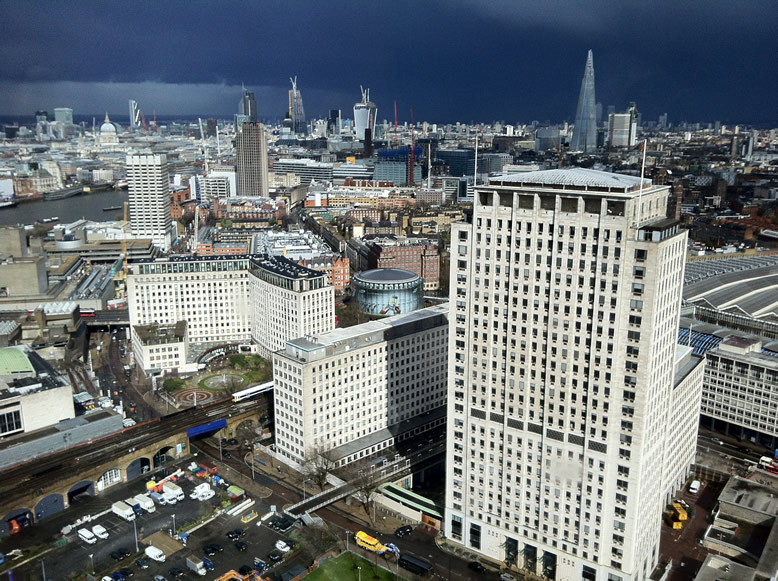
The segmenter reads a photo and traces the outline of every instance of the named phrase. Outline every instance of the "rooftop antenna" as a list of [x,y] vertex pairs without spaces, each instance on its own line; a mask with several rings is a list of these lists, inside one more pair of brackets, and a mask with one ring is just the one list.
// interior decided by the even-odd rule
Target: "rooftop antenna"
[[645,138],[642,147],[642,164],[641,175],[638,211],[638,214],[636,228],[636,239],[639,240],[640,224],[642,216],[642,198],[644,186],[645,162],[646,159],[647,141]]

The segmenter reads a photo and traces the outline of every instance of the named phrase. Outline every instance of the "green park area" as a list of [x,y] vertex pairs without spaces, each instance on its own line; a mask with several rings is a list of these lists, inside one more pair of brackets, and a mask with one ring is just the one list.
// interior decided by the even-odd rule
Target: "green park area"
[[[394,581],[403,578],[378,566],[374,563],[347,551],[336,558],[328,559],[315,571],[304,578],[308,581]],[[378,557],[381,561],[384,557]],[[393,562],[392,567],[397,566]]]
[[[228,357],[229,365],[223,372],[207,376],[200,379],[197,385],[202,389],[213,392],[220,392],[225,391],[230,393],[246,387],[252,384],[264,383],[273,380],[272,362],[258,355],[233,354]],[[189,381],[176,377],[169,377],[163,381],[163,389],[169,393],[173,393],[191,385]]]

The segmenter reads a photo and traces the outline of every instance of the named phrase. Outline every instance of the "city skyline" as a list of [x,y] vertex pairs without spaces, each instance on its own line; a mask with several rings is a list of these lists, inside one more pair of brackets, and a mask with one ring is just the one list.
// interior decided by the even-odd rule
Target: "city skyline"
[[[67,7],[50,6],[40,12],[21,5],[7,5],[9,32],[0,42],[8,58],[0,67],[0,115],[30,115],[37,108],[72,107],[76,114],[126,113],[128,99],[137,99],[144,111],[167,115],[233,115],[241,84],[254,91],[263,118],[282,118],[287,100],[289,75],[296,75],[305,89],[309,116],[323,118],[333,107],[348,111],[359,98],[359,85],[370,86],[378,108],[388,113],[397,99],[399,120],[406,121],[412,104],[416,118],[434,121],[547,120],[558,122],[574,120],[581,61],[589,48],[597,54],[598,100],[622,113],[634,100],[647,120],[668,112],[671,121],[770,122],[776,108],[764,95],[775,94],[778,79],[764,72],[767,56],[775,53],[775,12],[762,10],[762,2],[673,4],[661,0],[648,7],[595,2],[578,7],[554,2],[517,4],[498,1],[482,6],[470,1],[451,5],[436,1],[412,8],[408,2],[378,4],[357,12],[351,4],[325,8],[314,3],[245,5],[194,6],[171,2],[150,12],[150,7],[83,2]],[[233,33],[219,34],[219,21],[239,10],[243,17],[229,20]],[[199,40],[190,36],[206,22],[213,22],[213,33]],[[67,30],[87,30],[75,44]],[[294,43],[290,43],[288,22],[296,22]],[[339,42],[324,42],[327,36],[337,37]]]

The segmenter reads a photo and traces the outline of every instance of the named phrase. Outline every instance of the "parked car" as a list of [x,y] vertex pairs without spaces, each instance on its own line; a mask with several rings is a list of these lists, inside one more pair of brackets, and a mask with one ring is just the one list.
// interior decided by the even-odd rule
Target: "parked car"
[[478,573],[482,574],[486,572],[487,568],[479,562],[477,561],[472,561],[468,563],[468,568]]
[[130,568],[125,567],[120,569],[119,572],[128,578],[134,576],[134,571]]
[[231,540],[234,541],[245,536],[246,532],[243,528],[237,528],[227,532],[226,536]]
[[717,438],[711,438],[711,442],[714,444],[722,446],[724,445],[724,443],[721,439]]
[[279,562],[283,559],[282,555],[275,551],[272,552],[267,555],[267,559],[270,563],[275,564]]
[[247,550],[247,545],[245,542],[239,541],[235,541],[234,545],[236,549],[242,552]]
[[291,547],[286,543],[282,540],[278,540],[275,544],[275,548],[282,553],[286,553],[290,551]]
[[110,557],[115,560],[118,561],[122,560],[124,558],[124,554],[117,550],[118,551],[113,551],[110,553]]
[[253,572],[252,568],[246,565],[243,565],[239,567],[238,571],[241,575],[245,577],[249,576]]
[[413,527],[409,525],[405,525],[395,530],[395,535],[399,538],[401,538],[408,535],[413,531]]
[[223,551],[223,547],[217,543],[213,543],[205,546],[204,551],[207,556],[212,556],[218,553]]
[[111,579],[114,581],[125,581],[126,577],[121,573],[118,571],[111,573]]
[[138,558],[135,562],[136,566],[137,566],[142,569],[146,569],[150,566],[147,560],[142,558]]
[[184,575],[184,571],[178,568],[174,567],[170,569],[169,569],[168,573],[173,579],[181,577]]
[[211,571],[215,570],[215,566],[213,562],[208,558],[206,557],[202,557],[201,560],[207,571]]

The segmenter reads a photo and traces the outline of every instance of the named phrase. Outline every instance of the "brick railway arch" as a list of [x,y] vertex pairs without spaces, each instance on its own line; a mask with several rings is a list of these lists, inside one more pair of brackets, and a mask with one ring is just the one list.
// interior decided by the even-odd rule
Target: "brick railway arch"
[[121,470],[117,467],[112,467],[104,472],[97,481],[97,490],[100,492],[110,487],[123,481]]
[[67,505],[70,505],[80,497],[87,496],[96,496],[96,491],[95,482],[92,480],[83,480],[76,483],[70,487],[67,493]]
[[169,455],[168,452],[175,451],[175,447],[170,445],[161,447],[156,453],[153,458],[153,467],[156,468],[163,466],[169,462],[174,462],[176,458],[172,455]]
[[0,538],[8,536],[11,534],[10,529],[11,527],[10,522],[20,517],[23,517],[27,519],[30,524],[34,521],[33,512],[27,508],[19,507],[11,510],[0,520]]
[[251,443],[260,436],[258,435],[257,430],[260,426],[259,422],[253,418],[249,418],[242,421],[236,426],[234,432],[235,434],[235,438],[242,442],[246,440]]
[[66,509],[64,495],[57,493],[53,493],[46,496],[37,503],[35,507],[35,521],[40,521]]
[[152,460],[144,456],[135,459],[129,463],[126,469],[126,480],[129,481],[133,480],[152,470]]

